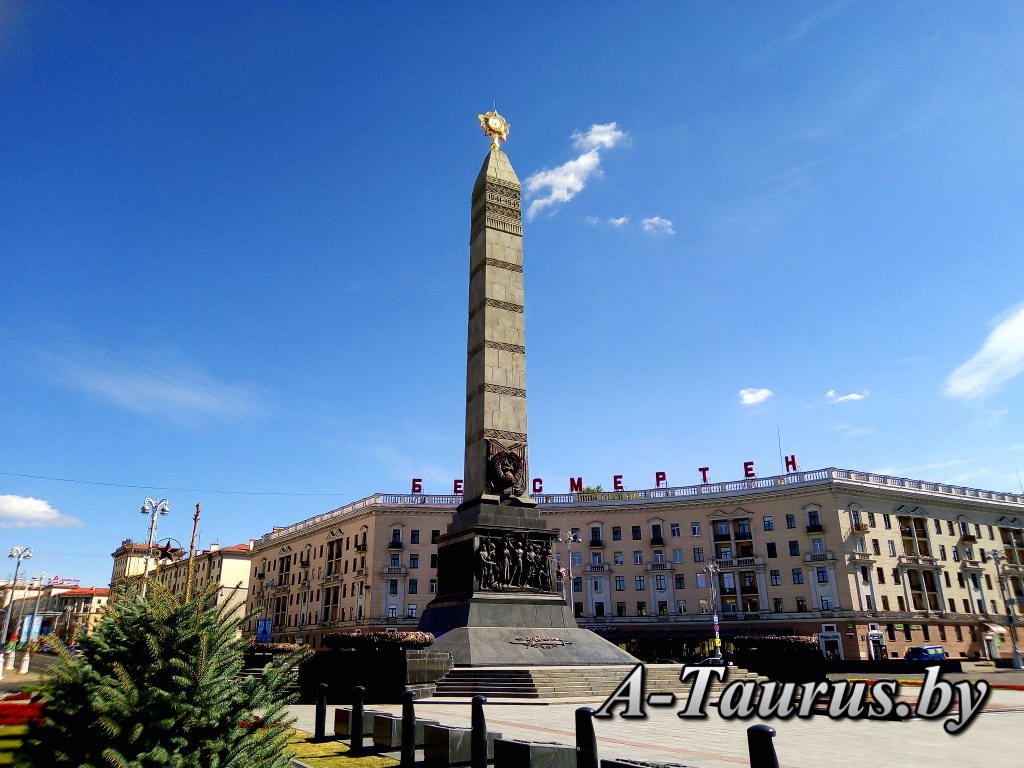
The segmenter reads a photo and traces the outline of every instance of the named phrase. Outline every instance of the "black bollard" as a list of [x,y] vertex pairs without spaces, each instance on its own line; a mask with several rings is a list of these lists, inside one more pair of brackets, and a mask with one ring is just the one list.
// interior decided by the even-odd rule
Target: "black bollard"
[[317,686],[316,697],[315,724],[315,731],[314,738],[317,740],[324,740],[326,735],[327,699],[328,683],[321,683]]
[[598,751],[593,719],[594,709],[589,707],[580,707],[575,710],[576,743],[577,751],[576,764],[578,768],[599,768]]
[[404,691],[402,695],[401,749],[400,768],[411,768],[415,765],[416,743],[416,728],[414,703],[415,695],[413,691]]
[[749,755],[751,768],[780,768],[773,742],[776,732],[774,728],[764,724],[751,726],[747,730]]
[[366,689],[362,686],[355,686],[352,691],[353,699],[349,729],[350,741],[350,753],[355,754],[360,754],[363,750],[363,737],[364,733],[363,720],[363,702]]
[[486,697],[478,695],[472,698],[471,725],[471,768],[487,768],[487,728],[483,705],[486,701]]

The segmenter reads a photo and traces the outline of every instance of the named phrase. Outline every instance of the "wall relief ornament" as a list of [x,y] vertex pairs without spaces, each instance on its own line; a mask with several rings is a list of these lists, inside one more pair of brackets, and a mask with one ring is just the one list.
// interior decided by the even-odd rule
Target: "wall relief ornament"
[[553,591],[550,571],[551,545],[548,540],[531,540],[526,533],[510,533],[503,536],[482,537],[476,552],[476,569],[480,589],[488,591],[528,590]]
[[525,494],[526,486],[526,443],[505,443],[495,440],[487,440],[487,472],[486,479],[488,492],[504,496],[521,496]]

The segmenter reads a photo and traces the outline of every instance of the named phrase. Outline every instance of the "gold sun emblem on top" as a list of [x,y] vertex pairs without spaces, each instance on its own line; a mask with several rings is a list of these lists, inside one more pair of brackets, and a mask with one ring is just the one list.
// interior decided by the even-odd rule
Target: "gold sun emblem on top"
[[492,151],[500,150],[500,141],[506,141],[511,125],[495,110],[486,113],[478,115],[483,133],[490,137],[492,142],[491,147]]

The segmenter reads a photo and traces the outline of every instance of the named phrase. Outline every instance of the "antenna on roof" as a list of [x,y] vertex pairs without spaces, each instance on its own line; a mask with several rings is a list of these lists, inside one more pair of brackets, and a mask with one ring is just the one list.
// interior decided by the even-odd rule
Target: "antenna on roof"
[[1019,486],[1023,495],[1024,493],[1024,482],[1022,482],[1020,473],[1019,468],[1015,470],[1018,481]]

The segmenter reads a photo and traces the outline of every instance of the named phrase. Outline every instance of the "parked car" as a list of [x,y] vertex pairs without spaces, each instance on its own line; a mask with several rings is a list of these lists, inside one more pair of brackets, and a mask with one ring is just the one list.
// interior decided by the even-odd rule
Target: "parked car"
[[943,647],[938,645],[927,645],[910,647],[905,654],[905,659],[911,661],[940,661],[949,658]]

